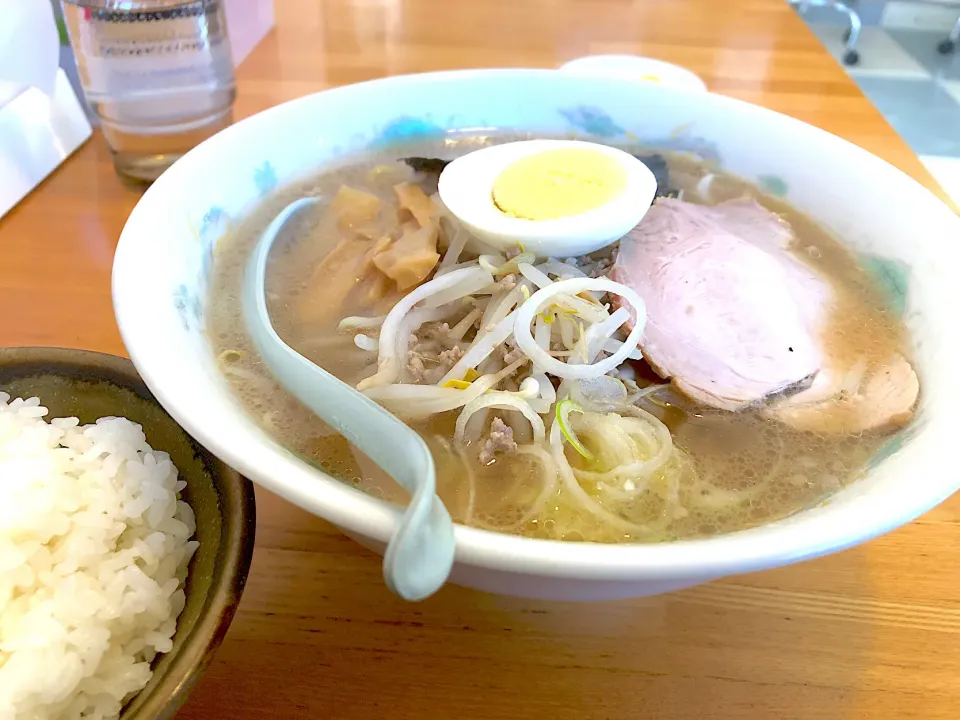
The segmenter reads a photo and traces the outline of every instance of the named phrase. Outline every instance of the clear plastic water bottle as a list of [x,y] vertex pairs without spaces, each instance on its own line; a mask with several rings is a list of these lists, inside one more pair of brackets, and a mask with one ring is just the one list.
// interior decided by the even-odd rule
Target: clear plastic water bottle
[[98,120],[113,155],[115,167],[121,175],[141,180],[152,181],[186,151],[232,122],[232,108],[236,92],[223,0],[62,0],[64,15],[85,95]]

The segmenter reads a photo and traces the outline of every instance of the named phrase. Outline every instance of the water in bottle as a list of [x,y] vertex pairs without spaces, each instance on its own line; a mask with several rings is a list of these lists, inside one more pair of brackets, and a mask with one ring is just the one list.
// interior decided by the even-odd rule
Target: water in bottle
[[113,156],[115,167],[121,175],[148,181],[153,180],[186,151],[232,122],[232,107],[236,91],[224,9],[222,0],[62,0],[64,15],[85,95],[96,115]]

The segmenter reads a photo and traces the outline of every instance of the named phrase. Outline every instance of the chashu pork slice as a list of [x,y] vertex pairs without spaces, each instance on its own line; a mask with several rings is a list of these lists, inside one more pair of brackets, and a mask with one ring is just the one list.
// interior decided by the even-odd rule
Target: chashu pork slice
[[646,302],[647,320],[641,342],[642,353],[658,373],[672,381],[679,390],[698,402],[726,410],[737,410],[810,385],[825,362],[819,340],[832,294],[828,283],[787,249],[794,239],[788,224],[752,200],[731,201],[709,207],[663,198],[652,207],[640,224],[622,239],[612,278],[634,289]]
[[824,434],[858,434],[871,431],[888,432],[908,423],[914,415],[920,389],[918,378],[910,362],[899,353],[894,353],[884,362],[867,364],[862,362],[848,368],[832,361],[809,389],[780,401],[767,411],[768,415],[796,429]]

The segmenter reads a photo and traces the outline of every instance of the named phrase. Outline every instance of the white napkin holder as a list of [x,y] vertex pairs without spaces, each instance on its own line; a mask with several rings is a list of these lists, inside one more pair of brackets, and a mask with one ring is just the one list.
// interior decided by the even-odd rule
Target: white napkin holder
[[52,172],[91,135],[91,128],[84,109],[60,63],[60,44],[50,0],[9,0],[3,10],[3,19],[0,23],[0,218],[4,215]]
[[91,135],[91,126],[66,74],[62,69],[58,69],[52,94],[48,95],[35,87],[27,88],[0,109],[0,218],[4,215],[52,172]]

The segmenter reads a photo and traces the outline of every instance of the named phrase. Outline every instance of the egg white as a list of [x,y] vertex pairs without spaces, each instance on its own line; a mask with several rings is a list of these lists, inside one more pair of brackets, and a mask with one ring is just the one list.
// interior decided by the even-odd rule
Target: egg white
[[[541,257],[569,257],[594,252],[618,240],[639,223],[651,205],[656,193],[657,183],[653,173],[639,160],[622,150],[590,142],[561,140],[529,140],[493,146],[470,153],[454,160],[441,173],[438,187],[440,198],[449,211],[478,237],[494,247],[505,250],[519,245]],[[497,208],[493,200],[493,187],[496,180],[506,168],[522,158],[547,151],[567,148],[581,148],[604,154],[616,160],[625,172],[626,180],[623,190],[600,207],[578,214],[550,220],[533,220],[510,217]]]

